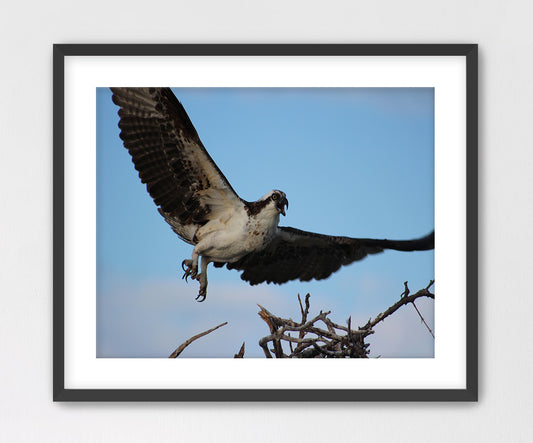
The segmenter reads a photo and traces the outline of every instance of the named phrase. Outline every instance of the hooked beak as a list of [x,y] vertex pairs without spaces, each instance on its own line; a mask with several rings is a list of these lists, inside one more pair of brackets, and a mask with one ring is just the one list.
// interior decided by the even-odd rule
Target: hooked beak
[[289,205],[289,203],[285,196],[284,198],[280,200],[277,206],[280,212],[283,216],[286,216],[285,207],[288,209]]

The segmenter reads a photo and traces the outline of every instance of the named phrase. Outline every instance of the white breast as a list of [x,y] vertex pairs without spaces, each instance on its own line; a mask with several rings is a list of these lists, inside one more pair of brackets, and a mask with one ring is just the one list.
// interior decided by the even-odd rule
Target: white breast
[[279,221],[279,213],[274,207],[265,207],[260,213],[249,218],[246,229],[248,233],[246,241],[246,249],[250,252],[260,250],[267,246],[275,235]]
[[213,261],[234,262],[251,252],[262,249],[267,246],[275,234],[279,220],[279,212],[266,208],[257,215],[249,217],[243,206],[242,211],[229,211],[225,213],[219,213],[218,216],[199,229],[196,234],[198,241],[197,247],[201,254],[207,256]]

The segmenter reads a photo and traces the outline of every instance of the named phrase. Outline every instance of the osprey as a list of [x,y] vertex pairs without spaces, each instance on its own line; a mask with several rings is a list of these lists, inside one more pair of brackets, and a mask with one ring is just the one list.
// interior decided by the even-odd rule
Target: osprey
[[[207,290],[207,267],[210,262],[215,266],[242,271],[241,278],[253,285],[264,282],[281,284],[296,279],[303,281],[326,279],[342,266],[387,249],[406,251],[434,249],[434,232],[416,240],[396,240],[356,238],[317,234],[289,227],[279,227],[280,214],[284,216],[289,204],[286,194],[279,190],[272,190],[255,202],[248,202],[240,198],[205,149],[184,108],[169,88],[112,88],[114,104],[118,105],[120,136],[129,152],[141,179],[165,220],[182,240],[194,246],[191,259],[182,260],[183,277],[199,280],[200,286],[197,301],[205,301]],[[200,272],[197,265],[201,257]]]

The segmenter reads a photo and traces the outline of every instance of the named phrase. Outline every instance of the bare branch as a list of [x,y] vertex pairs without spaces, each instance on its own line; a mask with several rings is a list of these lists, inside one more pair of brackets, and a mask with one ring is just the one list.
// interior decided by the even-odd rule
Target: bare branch
[[406,296],[402,298],[397,302],[386,310],[384,313],[380,313],[374,320],[369,320],[369,322],[363,327],[360,329],[371,329],[377,324],[392,314],[396,311],[401,307],[407,304],[412,302],[421,297],[428,297],[434,299],[436,296],[427,289],[432,285],[430,284],[429,286],[416,292],[415,294]]
[[[307,320],[308,312],[309,314],[310,305],[309,298],[310,300],[310,295],[308,292],[305,297],[305,310],[303,309],[301,301],[299,294],[298,295],[298,299],[299,301],[302,314],[302,318],[301,322],[302,326]],[[300,331],[300,338],[304,337],[305,333],[304,331]]]
[[408,287],[408,281],[405,281],[404,283],[404,287],[405,289],[403,293],[402,292],[401,297],[407,297],[410,293],[410,291]]
[[421,320],[426,327],[434,339],[435,337],[435,336],[433,332],[429,326],[426,322],[422,315],[418,309],[416,305],[413,300],[412,305],[413,305]]
[[244,341],[238,353],[234,355],[234,358],[242,358],[244,357],[245,347],[245,343]]
[[192,337],[179,346],[169,357],[170,358],[175,358],[179,356],[187,346],[197,339],[202,337],[227,324],[229,322],[225,322],[215,327],[201,333]]

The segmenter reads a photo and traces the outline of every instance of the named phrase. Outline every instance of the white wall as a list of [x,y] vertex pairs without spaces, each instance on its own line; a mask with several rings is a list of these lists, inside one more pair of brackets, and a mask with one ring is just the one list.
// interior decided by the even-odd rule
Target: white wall
[[[237,1],[104,1],[80,2],[51,0],[47,2],[10,2],[3,4],[0,16],[1,49],[0,156],[0,237],[2,294],[0,312],[0,440],[5,441],[215,441],[334,441],[340,439],[378,441],[530,441],[533,386],[528,377],[533,371],[530,318],[533,301],[526,279],[531,263],[533,205],[531,195],[533,161],[531,120],[533,108],[531,7],[526,1],[421,0],[385,1],[279,1],[257,2]],[[52,48],[52,43],[168,42],[385,43],[480,43],[480,402],[475,404],[56,404],[51,401],[51,362],[52,280],[51,276]]]

